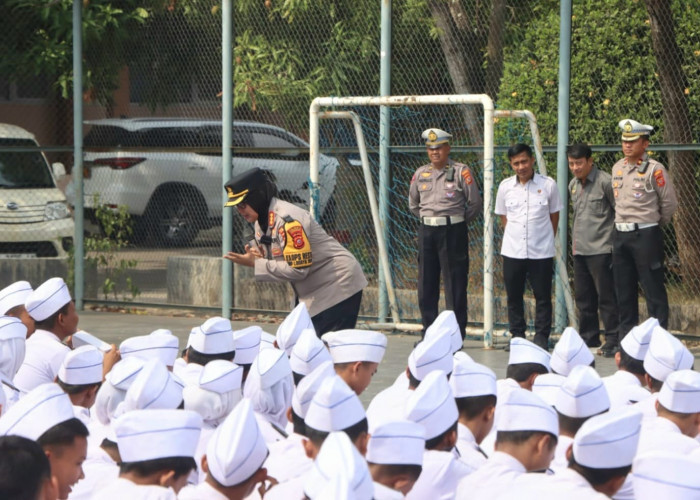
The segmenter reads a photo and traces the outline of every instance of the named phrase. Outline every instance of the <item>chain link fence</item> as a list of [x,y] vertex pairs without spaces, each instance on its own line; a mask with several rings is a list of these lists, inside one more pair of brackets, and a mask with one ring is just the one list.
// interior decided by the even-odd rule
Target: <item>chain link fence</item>
[[[123,1],[118,8],[106,0],[85,3],[84,184],[86,215],[86,299],[217,307],[221,302],[221,4],[215,0]],[[672,226],[666,227],[666,261],[672,330],[698,331],[700,318],[693,310],[700,292],[700,218],[696,164],[700,110],[700,5],[679,0],[577,0],[573,6],[571,52],[570,142],[592,143],[596,165],[608,172],[620,156],[618,121],[627,117],[656,126],[652,152],[671,172],[681,204]],[[366,0],[322,1],[242,0],[234,3],[234,174],[256,166],[268,170],[278,184],[282,198],[308,207],[308,108],[316,96],[378,95],[380,80],[380,2]],[[0,252],[5,259],[3,278],[39,281],[38,260],[69,261],[74,230],[68,207],[75,202],[72,186],[71,1],[9,0],[0,6],[4,27],[0,40],[0,110],[2,121],[25,130],[0,127],[0,164],[2,168]],[[556,177],[559,1],[523,0],[394,0],[392,16],[391,95],[487,93],[499,109],[529,109],[538,119],[549,175]],[[417,319],[417,219],[407,211],[407,192],[414,170],[428,161],[419,135],[424,128],[439,127],[454,134],[453,159],[469,164],[482,188],[481,132],[484,125],[476,107],[392,108],[387,232],[393,280],[400,291],[401,319]],[[349,122],[321,122],[321,223],[361,261],[372,288],[378,285],[377,247],[355,139]],[[288,310],[291,293],[286,286],[254,285],[247,269],[234,269],[234,304],[237,308]],[[483,275],[483,219],[470,224],[469,321],[481,322]],[[532,142],[526,123],[499,119],[496,130],[495,185],[511,173],[504,151],[511,142]],[[378,187],[379,109],[358,108],[368,145],[374,180]],[[502,273],[498,267],[495,272],[497,334],[507,328]],[[241,249],[252,230],[234,213],[234,249]],[[376,316],[377,296],[367,293],[363,312]],[[497,223],[495,251],[500,250],[500,227]]]

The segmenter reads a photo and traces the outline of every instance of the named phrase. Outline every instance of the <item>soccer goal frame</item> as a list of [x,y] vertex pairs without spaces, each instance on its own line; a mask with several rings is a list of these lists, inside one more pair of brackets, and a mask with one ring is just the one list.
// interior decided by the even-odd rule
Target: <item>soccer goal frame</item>
[[[357,114],[351,111],[337,111],[337,108],[357,106],[415,106],[438,105],[482,105],[484,115],[483,140],[483,172],[484,260],[483,264],[484,280],[484,323],[483,342],[485,348],[491,348],[493,344],[494,320],[493,254],[494,236],[493,190],[494,184],[494,118],[525,118],[529,124],[539,172],[546,176],[546,169],[539,132],[534,114],[526,110],[496,110],[490,97],[483,94],[467,94],[462,95],[343,97],[320,97],[313,100],[309,109],[310,132],[310,201],[310,212],[318,220],[319,172],[320,144],[319,137],[320,119],[338,119],[349,120],[353,123],[378,247],[378,253],[393,323],[381,325],[402,330],[420,330],[422,326],[411,323],[403,323],[400,318],[397,299],[393,284],[384,229],[384,222],[380,218],[361,120]],[[557,270],[559,276],[567,276],[566,268],[560,257],[561,249],[557,248]],[[566,294],[567,309],[573,312],[573,301],[569,290]],[[564,279],[565,286],[568,291],[568,280]],[[335,108],[329,112],[322,108]]]

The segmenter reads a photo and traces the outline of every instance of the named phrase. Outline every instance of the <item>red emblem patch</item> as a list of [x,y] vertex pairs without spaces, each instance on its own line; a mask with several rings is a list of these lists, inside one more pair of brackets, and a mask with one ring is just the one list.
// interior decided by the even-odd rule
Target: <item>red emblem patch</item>
[[280,227],[278,230],[278,234],[280,243],[281,246],[285,246],[286,242],[286,235],[284,227]]
[[654,173],[654,177],[658,186],[660,187],[664,187],[665,185],[665,179],[662,171],[657,169]]
[[304,247],[304,241],[303,230],[301,226],[296,226],[288,230],[288,233],[292,239],[293,245],[295,249],[300,249]]
[[275,218],[275,213],[272,211],[270,211],[268,215],[268,227],[272,227],[274,226]]
[[462,177],[463,177],[464,181],[467,185],[471,185],[473,183],[473,179],[469,170],[465,168],[461,173]]
[[411,183],[413,183],[416,178],[417,173],[414,173],[414,174],[411,180]]

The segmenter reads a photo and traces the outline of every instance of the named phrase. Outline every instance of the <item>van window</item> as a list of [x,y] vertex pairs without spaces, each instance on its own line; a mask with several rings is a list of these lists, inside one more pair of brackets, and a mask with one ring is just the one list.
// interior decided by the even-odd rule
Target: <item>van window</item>
[[3,151],[2,148],[9,147],[19,147],[38,148],[37,144],[33,141],[28,139],[11,139],[0,139],[0,188],[12,189],[27,188],[50,188],[55,187],[48,165],[44,157],[39,151],[17,152]]

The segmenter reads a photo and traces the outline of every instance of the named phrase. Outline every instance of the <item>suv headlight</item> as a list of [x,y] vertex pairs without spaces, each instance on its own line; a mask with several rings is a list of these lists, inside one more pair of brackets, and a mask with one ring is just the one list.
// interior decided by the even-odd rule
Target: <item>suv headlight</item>
[[70,212],[66,203],[64,202],[51,202],[46,205],[44,214],[45,220],[56,220],[66,218],[70,216]]

